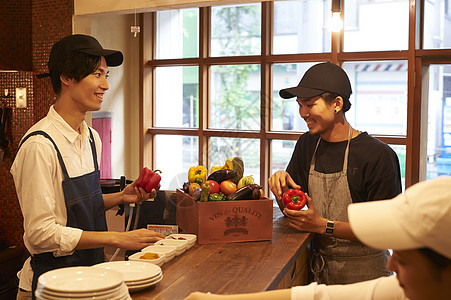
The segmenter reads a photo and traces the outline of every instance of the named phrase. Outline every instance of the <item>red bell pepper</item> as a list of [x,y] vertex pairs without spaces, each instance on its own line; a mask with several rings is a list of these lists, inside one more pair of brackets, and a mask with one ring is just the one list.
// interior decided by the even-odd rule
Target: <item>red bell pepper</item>
[[148,193],[150,192],[157,187],[161,180],[161,176],[157,173],[156,172],[162,172],[159,170],[155,170],[155,172],[154,172],[145,166],[141,171],[141,172],[138,178],[135,182],[136,186],[144,188]]
[[283,195],[283,196],[282,200],[284,204],[288,209],[297,210],[301,210],[305,205],[307,201],[307,198],[304,192],[300,190],[292,189],[288,189]]

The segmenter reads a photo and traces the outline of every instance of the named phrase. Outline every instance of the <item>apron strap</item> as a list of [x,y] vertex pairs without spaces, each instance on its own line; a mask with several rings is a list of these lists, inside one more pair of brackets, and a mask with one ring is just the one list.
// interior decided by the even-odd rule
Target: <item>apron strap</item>
[[[19,150],[23,143],[29,138],[36,135],[41,135],[45,137],[51,141],[57,153],[58,159],[59,159],[62,170],[64,177],[65,178],[69,178],[69,176],[61,154],[56,144],[52,138],[51,139],[50,135],[43,131],[39,130],[31,133],[22,139],[22,140],[19,145],[18,150]],[[88,128],[90,135],[90,144],[92,152],[95,170],[98,170],[99,168],[97,159],[97,155],[96,148],[92,131],[88,126]]]
[[352,136],[353,130],[351,124],[349,127],[349,131],[347,145],[345,152],[343,166],[343,171],[346,175],[347,173],[348,159],[349,149],[349,145],[352,138]]
[[67,169],[62,158],[62,156],[55,142],[54,141],[46,132],[40,130],[31,133],[22,139],[21,143],[19,145],[18,150],[19,150],[23,143],[29,138],[36,135],[42,135],[51,141],[57,153],[60,164],[63,172],[64,178],[69,178],[68,174]]
[[[348,160],[349,150],[349,145],[352,138],[352,135],[353,131],[352,126],[349,126],[349,131],[346,149],[345,150],[343,165],[343,172],[347,173]],[[316,145],[315,148],[310,165],[310,171],[314,170],[314,168],[316,161],[316,156],[317,150],[319,146],[321,140],[321,136],[320,136]]]
[[95,170],[98,170],[99,168],[97,159],[97,155],[96,148],[93,135],[92,132],[92,131],[88,126],[88,129],[90,133],[90,143],[93,157],[93,161],[95,168]]

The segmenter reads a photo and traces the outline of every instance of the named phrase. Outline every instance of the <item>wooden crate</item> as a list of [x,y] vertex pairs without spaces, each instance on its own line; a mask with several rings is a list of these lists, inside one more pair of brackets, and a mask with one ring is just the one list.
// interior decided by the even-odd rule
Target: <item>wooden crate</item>
[[195,202],[191,196],[178,189],[177,194],[176,219],[178,226],[182,229],[183,233],[191,233],[197,235],[197,242],[201,244],[231,242],[270,240],[272,239],[273,224],[273,201],[268,198],[257,200],[224,201],[210,202]]

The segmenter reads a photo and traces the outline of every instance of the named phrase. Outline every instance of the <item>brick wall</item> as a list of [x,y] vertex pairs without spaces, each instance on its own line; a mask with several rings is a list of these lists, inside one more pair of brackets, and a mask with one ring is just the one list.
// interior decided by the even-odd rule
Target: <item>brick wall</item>
[[[2,95],[5,88],[9,89],[14,97],[16,87],[27,87],[28,108],[15,108],[15,98],[0,98],[3,106],[11,108],[7,136],[10,142],[3,160],[0,164],[0,240],[10,245],[23,246],[22,235],[23,235],[22,216],[18,202],[11,174],[9,172],[20,139],[30,126],[46,115],[49,107],[54,102],[54,96],[49,78],[37,80],[35,75],[47,71],[47,60],[52,45],[56,41],[72,32],[73,0],[16,0],[12,1],[1,1],[0,6],[0,41],[0,70],[8,70],[8,72],[0,71],[0,90]],[[13,70],[18,72],[9,72]]]

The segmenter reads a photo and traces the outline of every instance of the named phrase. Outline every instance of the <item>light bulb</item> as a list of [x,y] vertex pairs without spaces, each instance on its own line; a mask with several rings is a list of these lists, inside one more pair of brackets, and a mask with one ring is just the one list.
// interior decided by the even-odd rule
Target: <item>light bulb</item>
[[339,32],[343,27],[343,21],[342,23],[340,12],[332,12],[331,25],[331,30],[334,32]]

